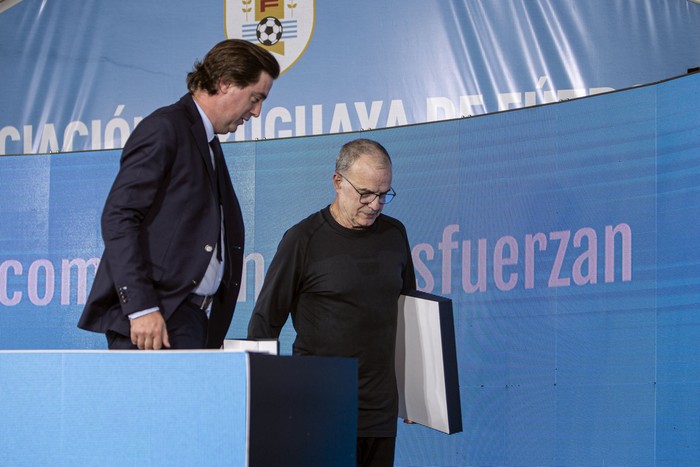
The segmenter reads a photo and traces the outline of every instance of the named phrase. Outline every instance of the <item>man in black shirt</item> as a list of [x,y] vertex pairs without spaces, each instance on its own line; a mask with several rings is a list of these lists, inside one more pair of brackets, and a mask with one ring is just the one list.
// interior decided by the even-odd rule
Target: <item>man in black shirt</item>
[[336,196],[329,206],[303,220],[286,232],[270,265],[264,284],[250,320],[248,338],[277,338],[290,313],[297,336],[292,349],[294,354],[358,358],[359,407],[357,465],[393,466],[398,409],[398,397],[394,365],[398,304],[399,295],[404,291],[416,289],[415,276],[406,230],[401,222],[381,213],[384,205],[392,200],[396,193],[391,187],[392,162],[385,148],[375,141],[360,139],[344,144],[336,160],[336,169],[332,177]]

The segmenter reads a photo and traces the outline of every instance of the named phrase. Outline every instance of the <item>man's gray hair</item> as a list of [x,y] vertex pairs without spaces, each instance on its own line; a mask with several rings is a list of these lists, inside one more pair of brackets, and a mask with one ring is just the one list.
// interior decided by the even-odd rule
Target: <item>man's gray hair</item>
[[386,149],[379,143],[375,141],[367,139],[356,139],[343,145],[336,159],[336,163],[335,170],[340,173],[346,173],[347,171],[361,155],[377,156],[382,159],[386,166],[391,167],[392,164],[391,159]]

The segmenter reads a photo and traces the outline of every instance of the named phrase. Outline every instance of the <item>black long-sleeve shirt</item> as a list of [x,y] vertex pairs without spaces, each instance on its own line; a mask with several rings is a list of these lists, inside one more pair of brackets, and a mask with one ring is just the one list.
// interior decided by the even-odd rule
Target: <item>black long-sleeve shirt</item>
[[358,359],[359,399],[358,436],[378,437],[395,436],[398,400],[394,366],[398,299],[401,291],[415,289],[415,276],[406,230],[400,221],[381,214],[370,228],[364,229],[347,229],[333,220],[328,207],[303,220],[286,232],[271,263],[249,324],[248,334],[250,338],[277,337],[290,314],[297,334],[293,347],[294,355],[353,357]]

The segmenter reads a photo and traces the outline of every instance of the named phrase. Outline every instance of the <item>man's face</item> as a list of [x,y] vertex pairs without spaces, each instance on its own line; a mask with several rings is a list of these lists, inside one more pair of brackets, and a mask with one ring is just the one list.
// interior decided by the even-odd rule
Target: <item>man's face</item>
[[391,167],[383,164],[382,159],[362,154],[347,171],[345,178],[337,173],[333,176],[338,208],[338,222],[345,227],[358,229],[371,227],[381,212],[383,207],[377,197],[367,205],[360,202],[360,193],[384,193],[390,190],[392,178]]
[[242,88],[237,87],[233,84],[220,84],[216,109],[217,115],[214,125],[215,132],[219,134],[223,134],[235,131],[239,126],[252,117],[259,117],[261,112],[263,102],[268,96],[272,86],[273,80],[270,75],[263,71],[260,78],[257,82]]

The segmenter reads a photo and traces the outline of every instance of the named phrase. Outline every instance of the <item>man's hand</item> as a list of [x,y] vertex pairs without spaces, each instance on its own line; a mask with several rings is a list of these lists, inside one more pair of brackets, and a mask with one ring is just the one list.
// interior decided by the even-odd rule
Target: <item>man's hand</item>
[[160,311],[156,311],[134,319],[130,320],[131,330],[130,335],[132,343],[137,346],[139,350],[159,350],[164,347],[170,349],[170,344],[165,322]]

